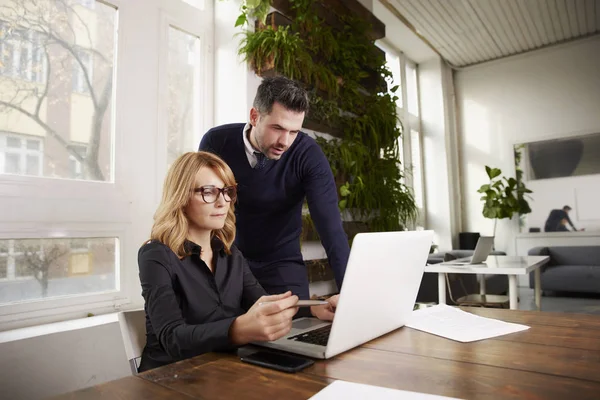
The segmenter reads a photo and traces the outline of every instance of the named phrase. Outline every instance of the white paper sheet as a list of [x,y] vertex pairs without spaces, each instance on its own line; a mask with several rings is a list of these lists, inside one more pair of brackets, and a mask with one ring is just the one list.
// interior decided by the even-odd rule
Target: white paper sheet
[[420,393],[386,388],[337,380],[332,383],[310,398],[310,400],[337,400],[341,399],[348,400],[370,400],[374,399],[381,400],[441,400],[454,399],[452,398]]
[[529,326],[511,323],[479,316],[463,311],[457,308],[442,304],[431,307],[414,311],[406,326],[415,329],[423,331],[439,336],[462,342],[470,342],[504,335],[529,329]]

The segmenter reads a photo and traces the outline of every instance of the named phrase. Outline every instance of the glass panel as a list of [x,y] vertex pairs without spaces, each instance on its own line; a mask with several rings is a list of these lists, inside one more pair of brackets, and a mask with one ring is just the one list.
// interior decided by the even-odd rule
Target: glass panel
[[33,155],[27,155],[26,158],[26,174],[29,175],[33,175],[35,176],[40,174],[40,167],[39,156]]
[[32,150],[39,150],[40,148],[40,141],[36,140],[27,140],[27,149]]
[[10,153],[6,153],[5,156],[5,161],[4,172],[10,174],[18,174],[20,171],[20,167],[19,165],[20,161],[20,157],[18,154]]
[[61,296],[85,294],[111,291],[117,289],[116,273],[118,262],[118,247],[116,238],[97,238],[83,239],[89,244],[83,252],[81,248],[73,250],[72,242],[80,243],[82,239],[62,239],[26,239],[0,240],[0,247],[4,246],[8,248],[8,257],[0,256],[0,275],[2,270],[2,259],[6,259],[6,280],[0,282],[0,304]]
[[[0,131],[13,132],[30,138],[35,137],[44,140],[43,153],[41,143],[37,149],[27,144],[27,149],[40,151],[38,163],[46,167],[38,169],[44,176],[70,179],[69,157],[73,151],[68,144],[75,142],[89,145],[94,158],[87,158],[82,167],[82,179],[100,181],[111,181],[113,173],[112,110],[114,47],[116,40],[116,9],[103,3],[86,0],[42,0],[38,1],[2,0],[0,4],[0,21],[3,21],[0,48],[3,60],[0,72],[0,101],[9,102],[7,106],[0,106]],[[30,174],[31,170],[24,166],[16,174]]]
[[411,115],[417,116],[419,115],[418,90],[416,68],[408,63],[406,63],[406,74],[407,96],[408,110]]
[[6,139],[7,147],[16,148],[20,148],[21,146],[21,139],[19,138],[11,137],[7,137]]
[[421,144],[419,131],[411,130],[411,148],[412,168],[413,186],[415,198],[416,203],[418,208],[423,208],[423,193],[422,176],[421,165],[422,167],[421,158]]
[[170,26],[169,31],[168,80],[168,154],[167,158],[169,166],[180,154],[189,151],[194,151],[198,148],[201,131],[200,76],[200,39]]
[[388,68],[392,74],[392,80],[390,83],[388,80],[388,90],[392,89],[394,86],[398,86],[398,89],[392,94],[398,97],[396,101],[397,107],[402,108],[403,105],[402,100],[401,70],[400,65],[400,58],[391,53],[386,53],[386,64]]

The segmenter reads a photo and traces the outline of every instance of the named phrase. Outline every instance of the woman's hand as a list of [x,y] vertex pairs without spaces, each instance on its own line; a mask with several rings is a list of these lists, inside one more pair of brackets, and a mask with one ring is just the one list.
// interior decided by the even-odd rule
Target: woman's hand
[[247,313],[237,318],[231,325],[229,334],[233,344],[237,345],[241,345],[256,341],[271,341],[276,340],[286,335],[291,329],[293,316],[297,313],[298,308],[293,306],[298,302],[298,298],[289,291],[283,294],[268,296],[263,296],[257,300]]
[[335,295],[326,300],[329,304],[321,306],[315,306],[311,307],[311,311],[312,315],[321,320],[328,321],[333,321],[339,298],[339,295]]

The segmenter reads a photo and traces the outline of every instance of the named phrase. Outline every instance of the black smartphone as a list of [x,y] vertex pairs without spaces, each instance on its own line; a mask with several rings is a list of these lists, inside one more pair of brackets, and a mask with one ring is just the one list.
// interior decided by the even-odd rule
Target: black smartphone
[[285,372],[297,372],[315,363],[313,360],[301,357],[280,353],[264,351],[259,351],[248,355],[241,357],[241,361],[252,364]]

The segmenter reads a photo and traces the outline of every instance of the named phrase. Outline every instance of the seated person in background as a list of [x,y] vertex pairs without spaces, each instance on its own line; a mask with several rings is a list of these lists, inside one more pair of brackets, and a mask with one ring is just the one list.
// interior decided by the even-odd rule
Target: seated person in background
[[233,174],[228,165],[215,155],[204,152],[190,152],[179,157],[171,167],[166,178],[161,202],[155,214],[150,240],[141,247],[138,255],[139,273],[145,305],[147,334],[147,342],[142,354],[140,372],[207,352],[229,350],[252,341],[276,340],[290,332],[293,317],[299,308],[293,307],[299,299],[290,292],[269,296],[253,276],[243,256],[233,243],[235,235],[235,217],[233,207],[236,197],[236,185]]
[[570,224],[574,231],[578,231],[577,230],[570,219],[568,214],[572,207],[566,205],[561,209],[555,209],[551,211],[545,223],[544,232],[568,231],[566,224],[562,224],[562,220],[564,219]]

